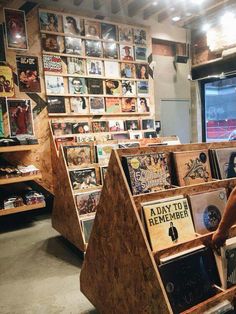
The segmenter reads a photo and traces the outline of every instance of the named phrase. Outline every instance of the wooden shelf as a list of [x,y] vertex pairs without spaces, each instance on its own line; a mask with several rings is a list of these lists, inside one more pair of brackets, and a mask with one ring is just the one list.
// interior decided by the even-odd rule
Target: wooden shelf
[[149,116],[150,114],[150,112],[144,113],[134,112],[124,113],[126,112],[123,112],[119,113],[99,113],[95,114],[91,113],[86,114],[72,113],[49,113],[48,116],[51,117],[88,117],[105,116],[107,117],[112,116]]
[[45,202],[41,202],[43,203],[39,203],[30,205],[26,205],[14,208],[8,209],[1,209],[0,212],[0,216],[4,216],[6,215],[13,214],[21,212],[28,211],[36,209],[44,208],[46,206]]
[[40,174],[36,175],[26,176],[22,176],[9,178],[0,179],[0,185],[4,185],[8,184],[24,182],[34,180],[43,178],[42,177],[42,175]]
[[38,147],[40,145],[36,144],[34,145],[22,145],[10,146],[0,147],[0,153],[14,152],[27,151],[31,150]]
[[150,98],[150,96],[149,95],[145,96],[126,96],[116,95],[98,94],[74,94],[66,93],[58,94],[60,93],[55,94],[51,93],[47,93],[47,96],[54,96],[71,97],[97,97],[114,98]]

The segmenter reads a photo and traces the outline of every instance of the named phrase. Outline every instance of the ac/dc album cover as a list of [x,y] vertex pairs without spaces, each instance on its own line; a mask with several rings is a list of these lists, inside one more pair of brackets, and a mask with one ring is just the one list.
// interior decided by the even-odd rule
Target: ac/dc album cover
[[117,132],[124,131],[124,121],[122,120],[109,120],[109,131],[112,132]]
[[47,107],[48,113],[66,113],[65,102],[65,98],[62,96],[48,96],[47,99]]
[[86,219],[81,219],[81,223],[83,232],[84,238],[85,243],[88,243],[92,229],[95,217],[95,216],[91,217],[86,217]]
[[124,122],[125,126],[125,130],[128,131],[138,130],[140,129],[139,124],[139,120],[127,120],[125,121]]
[[117,113],[121,112],[121,106],[120,99],[118,98],[109,97],[108,99],[108,97],[104,99],[106,99],[106,112],[109,113]]
[[14,90],[14,82],[12,69],[8,66],[4,65],[0,65],[0,97],[13,97],[15,93]]
[[103,80],[101,79],[92,78],[88,78],[87,81],[88,94],[103,94]]
[[48,52],[52,52],[63,53],[65,48],[64,42],[64,38],[61,36],[59,36],[51,34],[41,34],[42,48],[44,51]]
[[80,121],[76,123],[72,123],[72,133],[75,134],[85,133],[89,133],[90,131],[89,123],[88,122],[84,122]]
[[191,206],[193,219],[196,233],[205,234],[216,230],[221,220],[225,206],[227,201],[227,197],[225,188],[217,189],[205,192],[198,193],[189,195],[190,204]]
[[145,131],[144,133],[143,131],[144,138],[149,138],[150,139],[157,138],[157,132],[155,131]]
[[104,98],[102,97],[90,97],[90,113],[96,114],[100,114],[105,112],[105,105]]
[[87,92],[87,90],[85,78],[75,77],[70,77],[68,78],[69,86],[69,93],[72,94],[86,94]]
[[70,178],[73,190],[83,190],[97,187],[96,171],[95,168],[84,168],[86,169],[74,170],[69,171]]
[[[65,135],[72,134],[72,126],[71,122],[52,122],[51,125],[53,133],[56,136],[60,136]],[[73,138],[74,140],[74,137]]]
[[138,60],[145,61],[147,60],[147,49],[143,47],[135,47],[135,60],[140,61]]
[[91,192],[80,193],[75,195],[75,199],[79,215],[84,215],[96,212],[96,209],[100,199],[101,191],[102,190],[95,190]]
[[85,66],[84,61],[85,60],[74,57],[68,57],[67,60],[67,70],[68,74],[73,74],[84,75],[86,74],[85,70]]
[[129,97],[131,98],[122,98],[122,105],[121,103],[122,112],[136,112],[136,100],[137,99]]
[[61,16],[54,13],[44,12],[40,11],[39,14],[40,30],[55,32],[62,32],[62,20]]
[[56,139],[55,137],[55,142],[57,150],[59,150],[59,147],[62,146],[67,146],[75,144],[75,137],[57,137]]
[[137,92],[138,96],[145,96],[149,94],[149,86],[148,81],[137,81]]
[[134,43],[138,45],[146,45],[147,43],[147,38],[146,31],[143,29],[136,29],[136,27],[133,31],[134,35]]
[[148,65],[146,64],[136,64],[136,78],[139,79],[148,79]]
[[132,43],[133,43],[133,35],[132,28],[128,26],[123,25],[121,26],[120,24],[119,29],[119,41],[123,42]]
[[104,181],[107,173],[108,167],[109,166],[100,166],[100,170],[101,184],[104,185]]
[[181,186],[185,186],[193,184],[197,184],[211,181],[212,179],[209,160],[208,151],[206,150],[194,150],[196,151],[173,152],[174,159],[176,168],[176,176],[178,180],[178,184]]
[[0,49],[0,62],[6,62],[6,53],[5,46],[4,37],[4,33],[3,24],[1,24],[0,27],[0,40],[1,44]]
[[100,23],[96,21],[89,20],[85,20],[85,36],[88,37],[93,38],[97,38],[97,39],[101,37],[101,32]]
[[114,61],[104,61],[105,77],[112,78],[116,78],[114,79],[120,78],[120,66],[118,62]]
[[85,97],[80,96],[78,97],[71,97],[70,100],[70,108],[72,113],[86,114],[89,113],[89,107],[88,105]]
[[129,138],[133,140],[142,139],[143,138],[143,134],[142,131],[130,131],[129,134]]
[[120,45],[120,59],[126,61],[133,61],[134,59],[134,55],[133,46],[124,45]]
[[38,58],[33,56],[16,56],[17,73],[18,75],[19,91],[21,92],[36,93],[40,93],[41,91],[39,72],[38,63]]
[[131,63],[121,63],[121,77],[124,78],[135,78],[135,64]]
[[108,121],[92,121],[92,129],[94,133],[105,132],[109,132]]
[[111,80],[106,80],[105,82],[106,94],[111,95],[117,96],[121,95],[121,85],[120,81],[116,80],[109,79]]
[[95,57],[101,57],[103,56],[102,49],[102,45],[100,41],[90,40],[85,40],[85,52],[86,56]]
[[45,72],[62,73],[62,60],[60,56],[43,55],[43,68]]
[[64,146],[63,148],[64,150],[65,158],[67,162],[68,167],[83,166],[87,165],[92,163],[91,152],[91,146],[88,144],[80,144],[82,145]]
[[73,54],[80,55],[80,57],[83,53],[82,40],[79,38],[69,37],[65,37],[65,53],[69,54]]
[[154,130],[154,127],[155,123],[153,119],[143,119],[142,122],[142,128],[143,130],[147,130],[151,129]]
[[30,100],[23,100],[19,99],[19,100],[14,99],[10,100],[8,98],[7,103],[7,109],[9,122],[10,132],[10,136],[30,136],[34,135],[33,121],[32,108]]
[[136,83],[134,81],[130,81],[124,80],[126,81],[122,81],[122,96],[128,97],[132,96],[136,96]]
[[116,43],[108,42],[104,42],[103,45],[103,50],[104,58],[113,59],[118,59],[118,45]]
[[28,41],[26,23],[25,16],[25,12],[21,10],[19,10],[4,8],[5,26],[7,44],[7,48],[9,49],[26,50],[28,49]]
[[104,73],[103,64],[101,60],[87,60],[87,75],[98,76],[104,76]]
[[84,26],[83,19],[80,18],[75,16],[65,15],[63,17],[63,29],[65,34],[68,34],[82,36],[84,35]]
[[118,144],[97,144],[96,147],[97,156],[97,160],[100,165],[107,166],[109,162],[110,157],[112,150],[112,149],[116,149],[118,148]]
[[47,94],[64,94],[64,84],[63,77],[59,76],[51,76],[45,75],[45,79],[46,91]]
[[138,112],[143,113],[150,112],[150,108],[149,99],[147,98],[138,98]]
[[171,187],[171,180],[170,173],[168,165],[168,157],[165,153],[159,152],[161,153],[140,154],[142,155],[128,156],[122,157],[122,161],[123,165],[131,190],[134,195],[145,193],[153,192],[166,189]]
[[108,41],[106,40],[117,41],[117,29],[116,25],[105,23],[101,23],[101,37],[102,39]]

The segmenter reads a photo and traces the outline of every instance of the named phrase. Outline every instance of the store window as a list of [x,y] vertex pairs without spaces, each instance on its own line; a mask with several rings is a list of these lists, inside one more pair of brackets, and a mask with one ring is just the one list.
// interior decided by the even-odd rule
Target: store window
[[230,78],[225,78],[203,83],[202,89],[203,93],[203,102],[204,106],[203,111],[203,138],[206,142],[221,141],[236,140],[236,77],[232,77]]

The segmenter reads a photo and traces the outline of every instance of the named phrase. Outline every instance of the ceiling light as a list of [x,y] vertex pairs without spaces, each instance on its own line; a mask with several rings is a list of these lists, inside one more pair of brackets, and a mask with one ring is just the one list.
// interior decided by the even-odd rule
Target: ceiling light
[[233,20],[234,22],[235,18],[234,14],[230,12],[226,12],[221,18],[220,21],[222,25],[224,25],[231,24],[232,22]]
[[202,28],[203,31],[206,32],[210,29],[210,24],[204,24]]
[[191,1],[195,4],[201,5],[204,1],[205,0],[193,0]]
[[152,3],[155,7],[157,5],[157,1],[155,1]]
[[186,15],[184,16],[188,17],[192,16],[192,13],[190,12],[188,12],[184,14]]
[[172,19],[172,21],[177,22],[181,20],[180,16],[174,16]]

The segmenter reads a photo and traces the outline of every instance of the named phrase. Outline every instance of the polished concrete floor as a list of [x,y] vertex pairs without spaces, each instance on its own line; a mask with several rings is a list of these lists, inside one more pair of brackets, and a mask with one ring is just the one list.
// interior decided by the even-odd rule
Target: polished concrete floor
[[80,291],[79,278],[82,262],[80,252],[66,241],[52,228],[49,214],[29,213],[25,213],[17,216],[7,217],[0,220],[0,314],[52,314],[98,314],[93,306]]

